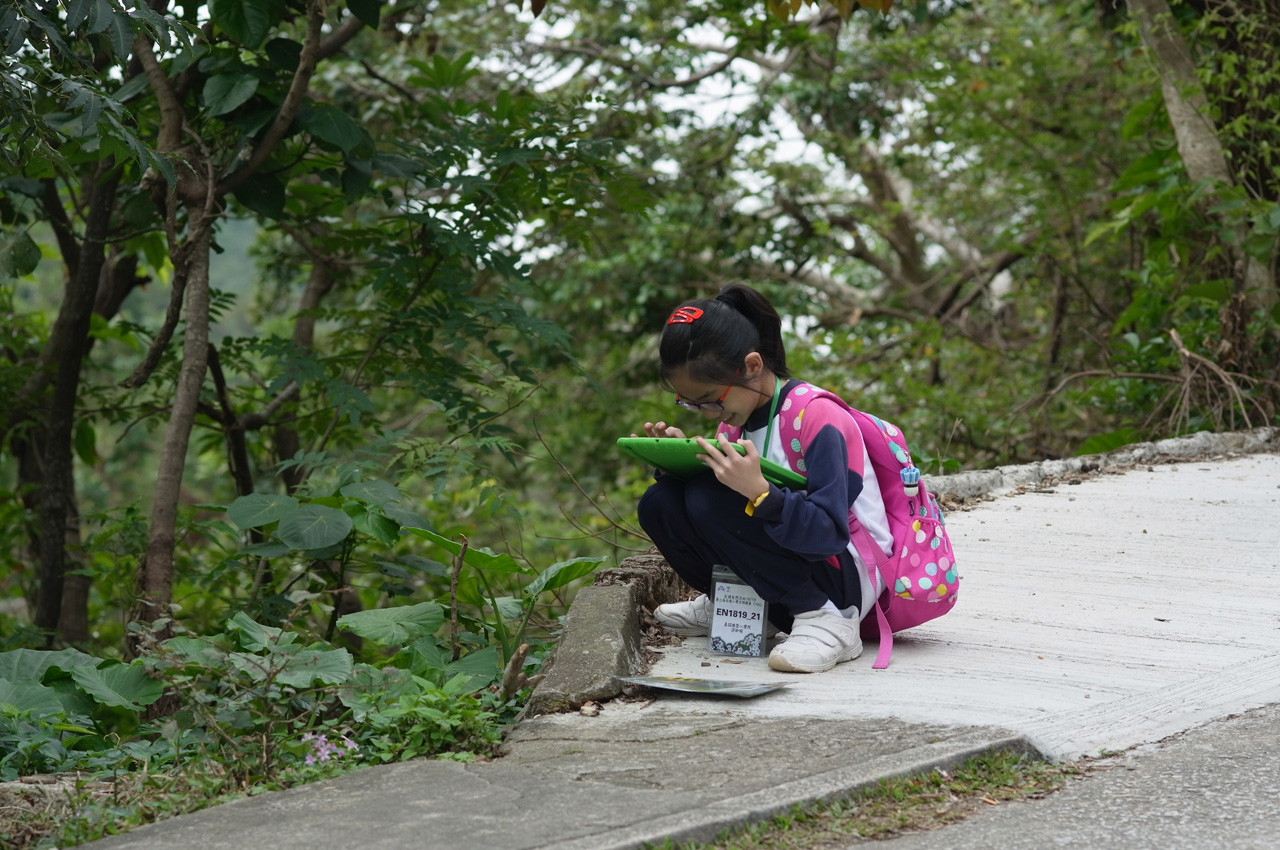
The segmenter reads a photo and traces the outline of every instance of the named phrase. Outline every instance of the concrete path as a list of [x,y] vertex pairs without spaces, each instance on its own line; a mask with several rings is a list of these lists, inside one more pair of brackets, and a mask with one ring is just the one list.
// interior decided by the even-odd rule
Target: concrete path
[[[693,639],[665,652],[651,675],[793,682],[789,688],[742,707],[758,717],[894,718],[917,723],[996,725],[1023,734],[1048,757],[1066,759],[1151,742],[1220,716],[1280,700],[1280,547],[1269,544],[1280,536],[1280,455],[1254,455],[1233,460],[1160,465],[1007,497],[946,517],[961,572],[960,599],[953,613],[895,637],[892,665],[882,672],[871,669],[872,651],[830,673],[803,678],[770,671],[762,659],[733,664]],[[723,706],[722,700],[682,701],[678,710]]]
[[1077,782],[1044,799],[984,808],[970,819],[938,831],[917,833],[874,843],[875,850],[1103,850],[1273,850],[1280,845],[1280,748],[1276,744],[1276,731],[1280,724],[1280,707],[1274,705],[1199,728],[1160,745],[1139,748],[1120,757],[1104,771]]
[[[574,713],[531,718],[516,727],[501,759],[480,766],[421,761],[364,770],[330,781],[213,808],[85,846],[101,850],[206,850],[480,848],[487,850],[631,850],[648,842],[710,840],[722,829],[788,810],[793,804],[837,796],[883,777],[947,766],[993,746],[1036,749],[1053,758],[1067,758],[1151,742],[1226,715],[1280,701],[1280,552],[1280,433],[1262,428],[1263,454],[1146,465],[1069,484],[997,499],[946,517],[963,574],[960,603],[947,617],[898,637],[889,670],[871,670],[872,652],[827,674],[786,676],[769,671],[762,658],[739,662],[706,653],[696,638],[665,652],[652,674],[791,683],[786,689],[752,699],[714,698],[647,691],[637,699],[608,701],[597,718]],[[1048,465],[988,472],[986,488],[1044,480]],[[600,643],[612,645],[629,610],[618,610],[615,625],[596,623]],[[1159,453],[1128,455],[1130,463]]]

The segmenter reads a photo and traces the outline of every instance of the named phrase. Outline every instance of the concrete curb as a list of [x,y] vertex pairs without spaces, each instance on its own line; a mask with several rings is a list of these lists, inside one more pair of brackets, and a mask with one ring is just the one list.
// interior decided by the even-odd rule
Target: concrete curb
[[1091,473],[1110,468],[1192,459],[1209,455],[1235,455],[1265,452],[1280,452],[1280,428],[1263,427],[1250,430],[1220,434],[1201,432],[1181,437],[1129,445],[1107,453],[999,467],[994,469],[964,472],[943,476],[924,476],[929,488],[938,496],[946,495],[962,498],[1004,494],[1020,487],[1032,487],[1066,476]]
[[1033,756],[1038,755],[1024,737],[1008,733],[976,731],[952,739],[924,745],[902,752],[774,786],[764,790],[718,801],[699,808],[646,823],[584,838],[544,846],[539,850],[634,850],[648,846],[673,846],[689,842],[714,842],[723,831],[760,822],[787,813],[796,806],[837,800],[874,786],[883,779],[911,776],[936,769],[947,770],[973,757],[998,750],[1011,750]]
[[[567,711],[590,700],[607,700],[621,695],[626,685],[619,678],[642,673],[639,609],[678,600],[682,587],[661,556],[651,553],[625,559],[617,568],[599,572],[592,586],[580,590],[571,605],[562,637],[554,652],[545,678],[533,692],[523,717]],[[1130,445],[1105,453],[939,476],[925,476],[929,487],[936,495],[963,498],[1000,495],[1022,488],[1031,488],[1065,477],[1142,464],[1187,460],[1206,456],[1280,452],[1280,428],[1265,427],[1221,434],[1200,432],[1186,436]],[[624,598],[621,588],[630,589]]]
[[523,713],[527,716],[567,711],[589,700],[605,700],[619,695],[624,685],[618,678],[631,675],[640,666],[642,643],[639,625],[638,592],[633,584],[597,587],[593,585],[579,590],[565,619],[565,628],[546,670],[546,678],[535,688]]

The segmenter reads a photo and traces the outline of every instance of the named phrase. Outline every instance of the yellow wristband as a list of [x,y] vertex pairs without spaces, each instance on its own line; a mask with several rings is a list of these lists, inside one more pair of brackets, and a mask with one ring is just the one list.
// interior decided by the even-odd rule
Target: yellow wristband
[[770,493],[770,490],[766,490],[753,500],[749,501],[745,507],[745,513],[749,516],[753,516],[756,508],[761,504]]

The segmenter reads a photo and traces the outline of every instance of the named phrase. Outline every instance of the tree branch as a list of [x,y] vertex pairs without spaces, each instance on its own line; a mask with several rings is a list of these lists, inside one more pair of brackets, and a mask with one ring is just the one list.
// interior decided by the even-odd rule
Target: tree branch
[[311,0],[308,4],[308,22],[297,68],[289,89],[274,121],[256,145],[245,163],[219,182],[216,194],[220,197],[232,191],[259,168],[283,138],[299,112],[309,88],[309,83],[320,56],[320,36],[324,18],[324,0]]

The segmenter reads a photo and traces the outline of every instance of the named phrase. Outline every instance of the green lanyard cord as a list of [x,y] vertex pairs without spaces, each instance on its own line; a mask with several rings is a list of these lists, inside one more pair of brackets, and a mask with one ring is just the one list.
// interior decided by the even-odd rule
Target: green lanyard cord
[[771,443],[771,438],[774,426],[774,419],[783,386],[785,382],[781,377],[775,376],[775,390],[770,408],[768,425],[763,450],[760,457],[766,457]]

